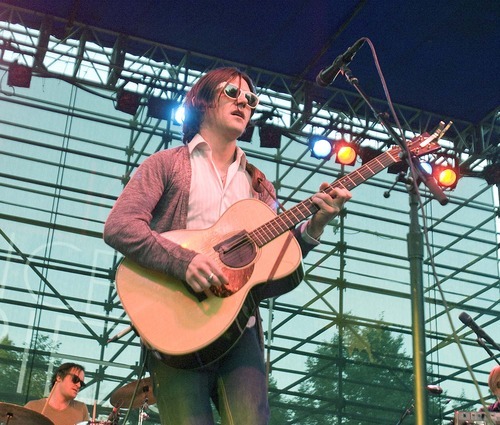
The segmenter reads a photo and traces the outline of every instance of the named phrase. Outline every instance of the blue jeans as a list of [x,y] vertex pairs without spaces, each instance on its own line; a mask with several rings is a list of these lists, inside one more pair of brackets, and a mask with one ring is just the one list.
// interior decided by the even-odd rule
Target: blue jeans
[[222,419],[222,425],[267,425],[269,418],[269,409],[267,393],[267,383],[263,352],[259,343],[257,327],[246,328],[238,343],[223,357],[209,366],[194,370],[179,369],[168,366],[153,355],[149,354],[149,367],[153,381],[155,395],[162,425],[215,425],[210,400],[212,399]]

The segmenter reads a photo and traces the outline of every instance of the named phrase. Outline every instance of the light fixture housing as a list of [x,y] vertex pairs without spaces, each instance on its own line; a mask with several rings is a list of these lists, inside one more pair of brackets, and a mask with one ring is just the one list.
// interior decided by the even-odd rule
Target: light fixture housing
[[483,177],[486,181],[488,185],[499,185],[500,183],[500,164],[496,163],[485,166],[482,172]]
[[136,115],[139,105],[140,105],[141,95],[135,92],[129,91],[122,89],[120,89],[117,94],[117,99],[115,109],[128,114],[132,115]]
[[179,107],[181,107],[181,103],[173,99],[162,98],[158,97],[149,97],[147,105],[147,116],[149,117],[166,120],[171,120],[175,118],[175,115]]
[[268,124],[264,124],[259,127],[260,146],[264,148],[275,148],[279,149],[281,146],[281,129],[273,125]]
[[448,154],[440,154],[420,161],[421,169],[428,174],[431,174],[441,189],[450,190],[455,189],[461,176],[458,163],[458,159],[456,156]]
[[8,73],[7,84],[12,87],[16,87],[29,88],[30,86],[32,75],[32,68],[27,66],[16,63],[11,63],[9,67]]

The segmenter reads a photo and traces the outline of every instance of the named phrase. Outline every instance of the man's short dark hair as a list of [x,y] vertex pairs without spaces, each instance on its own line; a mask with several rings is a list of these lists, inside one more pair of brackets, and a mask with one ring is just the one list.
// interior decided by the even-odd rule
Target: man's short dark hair
[[61,364],[56,370],[53,375],[51,381],[51,390],[54,386],[58,376],[62,379],[66,376],[74,369],[85,372],[85,370],[83,366],[75,363],[68,362],[68,363]]

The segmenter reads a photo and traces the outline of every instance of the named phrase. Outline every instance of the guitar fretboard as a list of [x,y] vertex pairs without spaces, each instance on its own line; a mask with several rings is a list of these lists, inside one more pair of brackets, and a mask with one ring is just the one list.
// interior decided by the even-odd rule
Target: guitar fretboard
[[[254,241],[257,246],[261,247],[268,243],[290,229],[316,212],[318,209],[310,197],[261,226],[249,233],[249,237]],[[402,148],[394,147],[389,150],[377,156],[359,168],[330,184],[323,192],[330,194],[334,188],[343,188],[350,190],[356,187],[384,169],[393,164],[401,161],[400,153]],[[421,146],[421,140],[414,140],[408,144],[409,151],[417,155],[422,155],[439,149],[439,145],[431,143],[427,140],[424,147]]]

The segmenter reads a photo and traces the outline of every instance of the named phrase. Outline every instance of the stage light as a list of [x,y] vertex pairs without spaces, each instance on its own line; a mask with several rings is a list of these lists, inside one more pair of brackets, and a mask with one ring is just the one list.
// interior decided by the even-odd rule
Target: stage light
[[396,174],[405,173],[407,172],[409,167],[408,163],[404,160],[401,161],[393,164],[392,164],[387,168],[387,172],[390,174]]
[[500,184],[500,164],[496,163],[485,166],[482,172],[482,174],[488,185],[496,185]]
[[147,117],[150,117],[159,119],[168,120],[174,119],[175,115],[177,111],[181,106],[179,102],[173,99],[165,99],[158,97],[152,97],[148,99]]
[[309,140],[308,145],[311,152],[311,156],[318,159],[328,159],[332,156],[333,152],[333,142],[329,139],[322,136],[312,136]]
[[281,148],[281,128],[271,125],[264,124],[259,128],[260,146],[266,148]]
[[358,149],[357,145],[347,142],[343,140],[340,140],[335,143],[335,147],[336,157],[335,162],[343,165],[347,165],[352,166],[356,162]]
[[184,104],[182,104],[178,107],[177,107],[173,115],[174,116],[174,120],[178,125],[182,125],[184,121],[185,117],[185,109]]
[[458,169],[450,165],[436,165],[433,170],[433,175],[440,186],[444,188],[451,189],[455,188],[458,182],[459,178],[459,174]]
[[12,87],[18,87],[29,88],[31,80],[32,74],[32,70],[30,67],[22,65],[15,63],[11,63],[9,67],[8,73],[7,84]]
[[360,145],[358,154],[360,155],[362,165],[369,162],[373,159],[382,154],[382,151],[368,146],[361,146]]
[[426,161],[422,161],[421,163],[420,161],[420,165],[423,171],[424,171],[428,174],[433,174],[433,167],[431,163]]
[[122,89],[120,89],[117,94],[117,100],[115,108],[120,111],[133,115],[135,115],[140,104],[141,96],[137,93],[129,91]]
[[437,183],[442,188],[451,190],[455,188],[460,178],[460,174],[458,164],[458,160],[454,156],[448,155],[439,155],[434,160],[426,161],[421,161],[420,165],[423,171],[433,176]]

